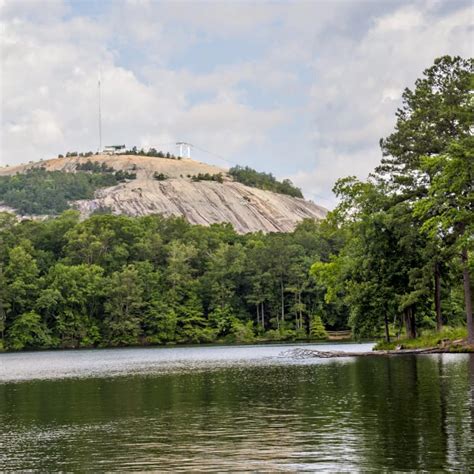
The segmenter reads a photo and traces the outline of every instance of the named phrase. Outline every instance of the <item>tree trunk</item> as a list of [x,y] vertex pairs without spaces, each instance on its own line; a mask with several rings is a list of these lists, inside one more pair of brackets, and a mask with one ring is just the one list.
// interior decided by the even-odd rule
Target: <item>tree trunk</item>
[[389,327],[387,314],[385,313],[384,319],[385,329],[385,339],[389,344],[390,340]]
[[412,332],[412,338],[416,338],[417,336],[417,331],[416,324],[415,313],[413,307],[410,307],[410,313],[409,311],[410,317],[410,324]]
[[400,338],[402,330],[403,322],[403,318],[399,316],[398,318],[399,322],[398,327],[397,339],[401,339]]
[[404,315],[406,332],[407,338],[412,339],[416,338],[416,326],[414,313],[412,307],[408,307],[404,309]]
[[265,330],[265,326],[264,313],[264,302],[262,302],[261,305],[261,319],[262,329]]
[[299,305],[299,309],[300,329],[303,329],[303,316],[302,305],[301,294],[301,290],[298,295]]
[[410,336],[411,329],[410,328],[410,324],[408,308],[404,308],[403,313],[403,319],[405,327],[406,337],[409,338]]
[[413,338],[416,338],[418,334],[417,333],[416,320],[415,313],[413,307],[410,307],[410,313],[411,323]]
[[441,307],[441,278],[439,264],[437,261],[434,266],[434,282],[435,286],[434,290],[435,294],[435,307],[437,327],[437,331],[441,331],[443,325]]
[[284,298],[284,292],[283,281],[281,278],[280,282],[281,296],[281,319],[283,323],[285,319]]
[[474,328],[472,310],[472,298],[470,278],[469,272],[468,261],[468,253],[466,247],[462,251],[461,256],[463,272],[463,280],[464,292],[465,304],[466,316],[468,335],[468,344],[474,344]]
[[3,347],[4,343],[4,334],[6,323],[6,313],[3,306],[3,303],[0,299],[0,336],[2,344]]
[[260,318],[259,309],[259,305],[257,302],[256,306],[257,320],[257,327],[260,323]]

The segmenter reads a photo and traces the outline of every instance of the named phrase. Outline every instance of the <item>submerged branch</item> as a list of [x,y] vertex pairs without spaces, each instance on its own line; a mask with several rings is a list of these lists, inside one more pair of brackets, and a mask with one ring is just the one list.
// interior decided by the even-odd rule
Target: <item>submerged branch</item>
[[[449,347],[429,347],[431,348],[413,349],[384,350],[361,352],[329,351],[322,351],[311,349],[296,348],[282,353],[280,357],[289,357],[297,359],[316,358],[330,358],[353,357],[376,356],[406,355],[415,354],[432,354],[453,352]],[[467,347],[465,352],[469,352]]]

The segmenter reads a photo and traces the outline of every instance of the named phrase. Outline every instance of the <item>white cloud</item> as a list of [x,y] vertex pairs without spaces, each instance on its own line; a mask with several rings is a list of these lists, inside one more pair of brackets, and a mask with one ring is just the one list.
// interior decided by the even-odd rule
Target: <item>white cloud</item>
[[[21,0],[0,2],[2,18],[1,75],[1,159],[5,163],[23,162],[73,150],[88,150],[97,148],[97,70],[102,65],[104,141],[143,146],[186,140],[240,162],[284,176],[290,174],[307,195],[328,206],[335,203],[330,191],[337,178],[352,173],[364,178],[379,160],[378,139],[392,131],[403,88],[410,86],[435,57],[445,54],[472,55],[472,11],[468,3],[420,2],[274,2],[270,3],[117,1],[104,4],[105,13],[89,17],[74,2]],[[203,69],[193,56],[203,57],[208,53],[209,67]]]
[[294,175],[294,179],[309,193],[322,194],[322,198],[334,205],[335,201],[329,190],[336,178],[355,173],[361,177],[366,176],[379,162],[381,155],[378,149],[378,140],[392,132],[395,121],[395,112],[400,103],[402,91],[407,86],[412,87],[416,78],[421,76],[422,71],[433,63],[433,58],[446,54],[468,57],[472,55],[472,38],[471,25],[472,11],[469,7],[451,12],[439,17],[433,16],[432,9],[420,5],[401,8],[373,20],[372,25],[361,38],[339,38],[327,47],[322,49],[315,65],[316,80],[312,88],[312,108],[315,119],[315,132],[313,136],[316,161],[314,170],[305,169]]
[[[170,143],[179,138],[189,140],[196,139],[210,147],[235,152],[252,143],[262,141],[270,128],[282,120],[281,112],[273,110],[260,110],[241,103],[241,95],[236,86],[241,80],[253,80],[265,71],[260,65],[248,63],[239,68],[233,66],[205,74],[194,74],[190,71],[175,71],[150,65],[145,83],[132,70],[116,65],[116,51],[106,45],[115,35],[115,26],[96,20],[78,17],[49,22],[46,26],[24,18],[24,5],[16,12],[10,11],[12,20],[6,22],[4,47],[2,47],[2,69],[4,73],[2,88],[2,160],[9,163],[22,162],[72,150],[96,149],[98,140],[97,112],[98,104],[97,71],[101,63],[103,135],[105,142],[124,142],[128,145],[152,145],[157,142]],[[140,42],[161,38],[161,27],[128,19],[128,32],[134,31],[134,38]],[[187,95],[200,90],[214,92],[213,97],[197,105],[188,104]],[[290,75],[282,73],[268,79],[278,86]],[[144,11],[139,9],[136,13],[140,18]],[[174,38],[168,38],[168,43],[172,43]]]
[[30,0],[3,0],[0,4],[0,13],[3,19],[31,18],[38,22],[46,22],[60,18],[67,13],[68,13],[69,9],[63,0],[49,0],[45,2],[44,1]]
[[315,168],[309,171],[300,171],[294,174],[290,177],[294,183],[303,189],[306,197],[328,208],[333,208],[335,203],[335,198],[330,192],[335,183],[339,178],[347,176],[355,176],[361,179],[367,178],[370,169],[377,165],[380,155],[377,146],[372,147],[356,152],[346,153],[342,153],[335,149],[331,148],[320,149],[317,165]]
[[182,115],[180,122],[180,126],[185,136],[189,136],[198,143],[203,144],[211,150],[218,150],[226,156],[231,156],[236,154],[244,148],[251,144],[259,144],[266,140],[269,129],[284,122],[285,118],[280,111],[253,111],[248,107],[238,104],[231,100],[194,106]]
[[381,33],[395,31],[399,32],[420,27],[424,24],[424,18],[421,12],[414,6],[410,6],[408,7],[400,8],[399,10],[392,14],[381,17],[376,20],[376,30]]

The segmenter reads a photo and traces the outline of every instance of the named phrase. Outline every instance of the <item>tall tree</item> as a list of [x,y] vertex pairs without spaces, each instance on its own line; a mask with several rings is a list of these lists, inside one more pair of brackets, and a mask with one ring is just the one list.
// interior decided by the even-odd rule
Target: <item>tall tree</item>
[[378,173],[387,177],[399,190],[403,190],[406,198],[412,195],[426,194],[430,181],[430,172],[422,167],[422,156],[433,156],[443,153],[452,141],[461,139],[469,136],[472,128],[474,111],[474,104],[472,100],[474,60],[458,57],[444,56],[434,60],[434,65],[423,72],[423,77],[417,80],[413,91],[406,87],[402,97],[402,106],[397,110],[395,131],[386,138],[379,140],[384,157],[381,164],[377,169]]
[[424,226],[434,236],[440,236],[459,252],[461,259],[462,267],[466,317],[469,343],[474,345],[474,329],[472,311],[472,288],[469,261],[469,254],[474,247],[474,137],[468,137],[451,143],[446,152],[437,156],[425,157],[422,162],[422,167],[433,177],[427,196],[418,202],[415,208],[415,213],[425,219]]
[[46,288],[42,290],[36,303],[35,307],[43,313],[59,339],[61,347],[78,347],[82,345],[86,346],[99,342],[98,320],[100,313],[103,294],[103,269],[96,265],[82,265],[69,266],[59,263],[50,269],[45,279]]
[[144,306],[143,293],[143,283],[139,277],[139,273],[133,265],[129,265],[122,270],[113,273],[110,278],[106,288],[108,297],[104,305],[106,316],[104,320],[105,332],[109,344],[114,345],[123,345],[136,344],[139,342],[140,330],[140,317]]
[[9,253],[8,263],[5,269],[5,275],[7,282],[6,297],[10,315],[20,314],[33,309],[39,290],[39,269],[36,260],[33,255],[34,251],[30,241],[23,240],[20,244],[12,248]]
[[[459,140],[469,136],[474,122],[474,103],[471,98],[474,87],[473,70],[474,60],[459,57],[443,56],[435,60],[433,66],[425,70],[422,77],[416,81],[414,90],[406,89],[402,96],[402,105],[397,112],[397,120],[394,132],[380,142],[384,157],[381,164],[376,171],[381,178],[390,182],[397,199],[413,203],[427,194],[432,180],[431,170],[422,165],[423,157],[442,155],[453,140]],[[433,236],[431,258],[426,265],[433,270],[434,304],[437,317],[437,325],[440,330],[442,325],[441,302],[441,285],[443,265],[443,241]]]

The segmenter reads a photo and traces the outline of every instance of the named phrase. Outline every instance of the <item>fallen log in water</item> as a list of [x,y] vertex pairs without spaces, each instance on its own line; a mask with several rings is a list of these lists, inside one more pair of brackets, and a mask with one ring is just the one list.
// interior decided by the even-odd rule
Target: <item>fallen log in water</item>
[[331,358],[352,357],[375,356],[407,355],[414,354],[428,354],[445,353],[450,352],[448,348],[431,347],[433,348],[413,349],[385,350],[376,351],[360,352],[330,351],[322,351],[311,349],[298,348],[283,352],[280,356],[283,357],[289,357],[297,359],[316,358]]

